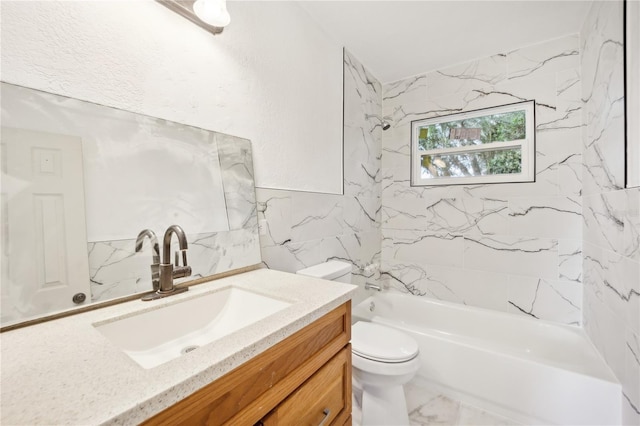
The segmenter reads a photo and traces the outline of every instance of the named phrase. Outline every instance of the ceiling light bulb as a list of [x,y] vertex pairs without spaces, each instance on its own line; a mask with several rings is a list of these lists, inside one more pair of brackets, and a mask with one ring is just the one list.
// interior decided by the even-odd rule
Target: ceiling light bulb
[[226,7],[226,0],[197,0],[193,5],[193,9],[197,17],[204,22],[215,27],[224,27],[230,23],[230,16]]

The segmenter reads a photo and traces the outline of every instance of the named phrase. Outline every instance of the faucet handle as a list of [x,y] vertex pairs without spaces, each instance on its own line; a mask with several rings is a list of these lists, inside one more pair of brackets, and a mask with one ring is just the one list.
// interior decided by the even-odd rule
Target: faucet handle
[[192,270],[190,266],[182,266],[175,268],[172,272],[172,277],[175,278],[182,278],[187,277],[192,275]]

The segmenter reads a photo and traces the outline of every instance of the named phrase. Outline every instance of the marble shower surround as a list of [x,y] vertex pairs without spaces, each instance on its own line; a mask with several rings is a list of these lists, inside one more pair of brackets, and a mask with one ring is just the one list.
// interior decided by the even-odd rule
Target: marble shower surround
[[[582,288],[581,228],[582,224],[580,59],[578,35],[570,35],[562,38],[408,78],[383,86],[383,117],[392,124],[392,129],[383,134],[382,170],[382,274],[393,288],[417,295],[504,311],[574,325],[581,324]],[[524,183],[434,187],[410,187],[410,122],[416,120],[522,101],[536,100],[536,183]]]
[[623,424],[640,425],[640,188],[624,189],[624,105],[622,3],[617,2],[594,2],[581,31],[582,112],[583,128],[583,233],[584,329],[623,385]]
[[362,286],[365,281],[376,283],[380,275],[376,272],[366,272],[361,269],[368,264],[380,264],[380,234],[381,136],[382,86],[355,57],[345,50],[344,61],[344,194],[329,194],[257,188],[258,220],[266,220],[265,234],[260,236],[263,263],[270,268],[291,272],[333,259],[349,262],[353,265],[353,283]]

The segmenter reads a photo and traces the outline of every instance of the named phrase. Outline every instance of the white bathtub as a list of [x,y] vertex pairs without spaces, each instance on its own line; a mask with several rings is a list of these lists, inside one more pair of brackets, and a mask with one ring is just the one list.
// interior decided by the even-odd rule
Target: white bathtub
[[489,310],[390,292],[374,294],[353,308],[353,321],[364,320],[387,325],[407,332],[418,341],[422,364],[418,376],[451,396],[526,424],[560,424],[564,425],[595,424],[600,425],[621,424],[621,386],[581,329]]

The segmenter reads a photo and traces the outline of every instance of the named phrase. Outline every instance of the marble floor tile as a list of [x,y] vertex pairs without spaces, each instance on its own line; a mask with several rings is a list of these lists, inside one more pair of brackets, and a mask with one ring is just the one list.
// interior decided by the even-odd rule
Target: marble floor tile
[[490,413],[474,407],[464,405],[461,406],[460,415],[458,423],[459,426],[499,426],[505,425],[514,426],[519,424],[506,418]]
[[442,395],[438,395],[431,398],[409,412],[410,426],[453,425],[458,424],[458,419],[460,411],[460,403]]
[[[422,379],[418,378],[404,386],[409,418],[411,426],[429,426],[433,425],[454,426],[517,426],[519,423],[503,417],[463,403],[422,386]],[[360,402],[360,395],[353,394],[352,425],[361,426],[362,413]]]

